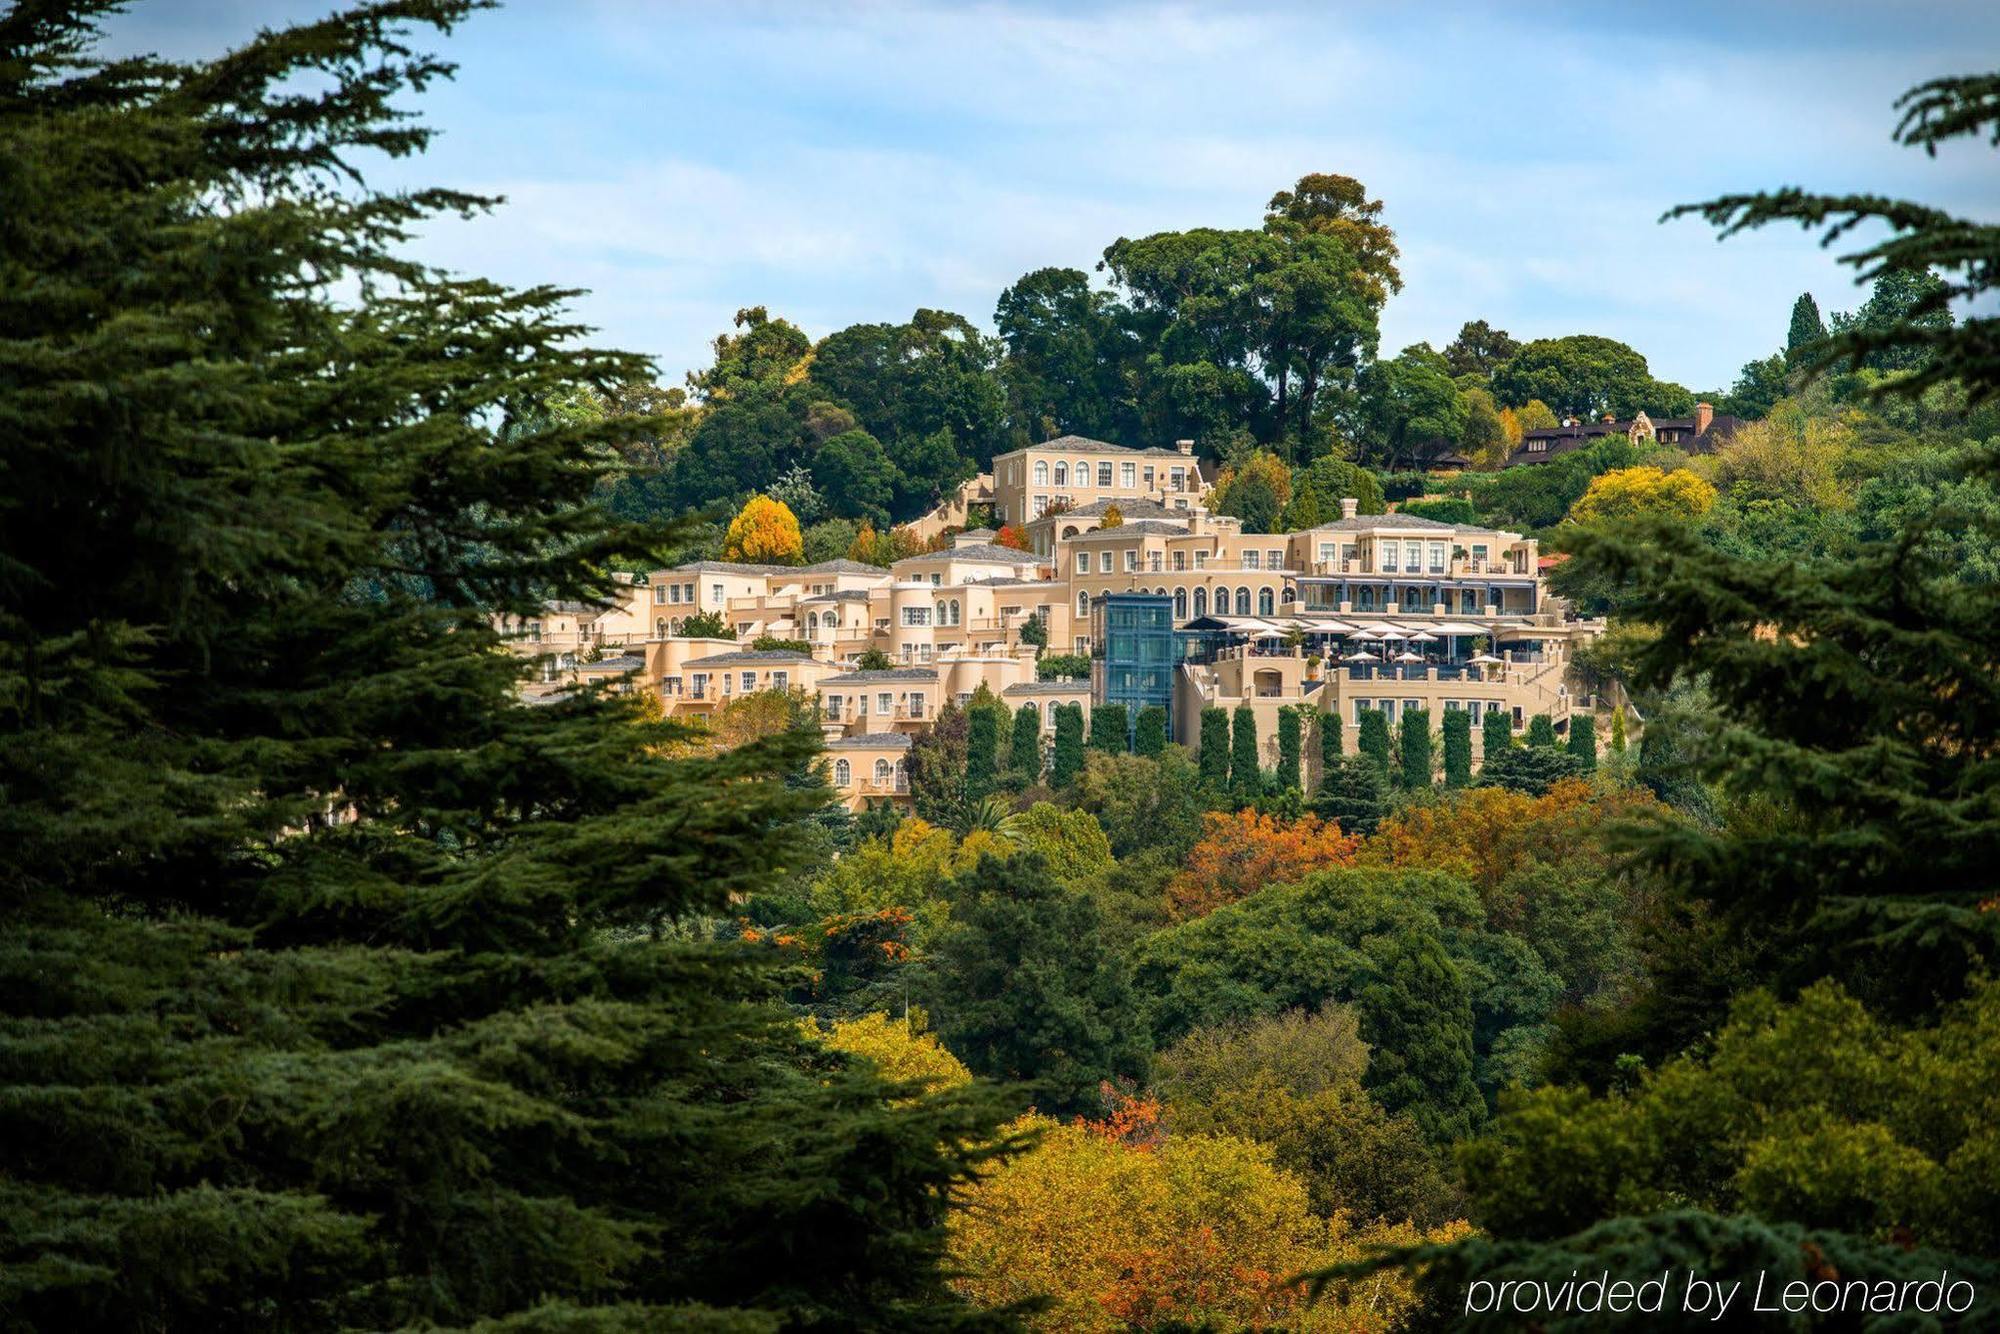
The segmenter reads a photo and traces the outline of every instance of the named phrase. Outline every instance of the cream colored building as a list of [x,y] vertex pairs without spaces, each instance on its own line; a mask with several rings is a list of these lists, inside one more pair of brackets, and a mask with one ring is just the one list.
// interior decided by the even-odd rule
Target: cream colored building
[[[631,676],[658,691],[671,714],[700,716],[750,692],[800,689],[818,701],[826,734],[836,741],[921,734],[947,703],[963,703],[983,686],[1015,708],[1034,702],[1048,731],[1050,703],[1091,701],[1088,681],[1040,682],[1024,627],[1039,622],[1050,653],[1091,653],[1092,606],[1107,593],[1150,593],[1170,600],[1175,623],[1205,646],[1177,668],[1173,697],[1176,739],[1195,745],[1202,709],[1249,704],[1274,764],[1279,709],[1302,706],[1339,715],[1353,728],[1358,707],[1379,707],[1397,717],[1409,709],[1503,711],[1518,728],[1539,712],[1563,725],[1579,703],[1568,683],[1575,647],[1603,631],[1603,623],[1575,618],[1542,582],[1536,540],[1519,533],[1395,514],[1362,516],[1345,500],[1341,519],[1288,535],[1243,533],[1240,520],[1208,512],[1190,456],[1177,450],[1138,451],[1068,438],[996,459],[996,496],[1030,504],[1037,464],[1064,463],[1068,488],[1086,464],[1093,491],[1125,486],[1143,490],[1179,473],[1160,495],[1101,495],[1024,524],[1034,552],[998,546],[987,529],[956,534],[949,548],[902,559],[889,569],[842,560],[797,567],[706,561],[653,573],[616,609],[554,604],[540,620],[515,627],[514,652],[541,654],[550,681]],[[687,638],[687,617],[714,613],[737,635],[736,640]],[[889,670],[859,671],[859,659],[877,652]],[[857,777],[848,797],[881,796]],[[760,636],[786,642],[782,648],[753,649]],[[1099,488],[1100,464],[1111,466],[1109,488]],[[1123,520],[1103,526],[1114,506]]]
[[1202,504],[1209,486],[1189,439],[1177,442],[1175,448],[1131,448],[1071,435],[996,456],[993,466],[994,511],[1001,522],[1023,525],[1052,511],[1106,501],[1154,501],[1167,508],[1187,509]]
[[839,736],[827,741],[824,763],[828,781],[849,809],[858,811],[871,805],[886,804],[906,808],[911,804],[906,760],[913,741],[907,732],[878,732]]

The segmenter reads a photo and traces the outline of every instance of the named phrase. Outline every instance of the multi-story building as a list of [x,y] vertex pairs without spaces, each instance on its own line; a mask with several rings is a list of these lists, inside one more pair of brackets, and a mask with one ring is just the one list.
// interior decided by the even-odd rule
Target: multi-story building
[[[789,566],[703,561],[651,574],[611,613],[559,604],[516,630],[515,651],[544,655],[551,679],[620,677],[657,692],[669,715],[699,717],[766,690],[802,691],[817,701],[842,795],[850,805],[907,795],[906,747],[950,703],[964,704],[983,686],[1015,709],[1034,704],[1048,735],[1054,704],[1104,701],[1166,704],[1175,740],[1197,745],[1202,710],[1250,705],[1274,764],[1278,711],[1296,707],[1337,714],[1351,727],[1358,709],[1504,712],[1517,727],[1542,712],[1563,726],[1578,703],[1567,682],[1574,645],[1602,631],[1602,623],[1577,619],[1542,583],[1535,539],[1508,531],[1393,514],[1362,516],[1348,499],[1338,520],[1296,533],[1255,534],[1205,508],[1185,452],[1126,450],[1068,439],[1001,457],[996,491],[1007,494],[1010,464],[1065,463],[1072,489],[1077,465],[1109,462],[1114,491],[1131,461],[1135,488],[1149,485],[1140,460],[1181,460],[1181,496],[1102,496],[1025,523],[1033,552],[995,545],[987,530],[956,534],[951,546],[879,567],[848,561]],[[1095,680],[1038,681],[1036,641],[1051,651],[1092,654]],[[686,636],[688,617],[714,615],[736,639]]]
[[997,518],[1012,525],[1030,522],[1053,510],[1081,508],[1097,502],[1151,501],[1169,509],[1189,509],[1200,505],[1209,487],[1200,462],[1193,456],[1193,440],[1179,440],[1173,449],[1125,447],[1072,434],[996,456],[993,466],[993,502]]

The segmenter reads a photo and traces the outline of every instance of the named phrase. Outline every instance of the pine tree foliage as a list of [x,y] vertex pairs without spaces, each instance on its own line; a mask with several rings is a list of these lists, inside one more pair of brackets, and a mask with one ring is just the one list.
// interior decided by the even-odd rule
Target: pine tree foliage
[[1301,766],[1303,753],[1302,720],[1299,711],[1294,708],[1285,708],[1279,712],[1278,723],[1279,761],[1277,779],[1281,788],[1296,790],[1302,787]]
[[1229,783],[1232,791],[1242,800],[1249,800],[1261,793],[1263,780],[1259,759],[1259,746],[1255,713],[1249,705],[1240,705],[1232,712],[1230,728]]
[[1129,715],[1127,707],[1121,703],[1108,702],[1096,706],[1092,712],[1090,723],[1089,748],[1110,753],[1123,753],[1127,750]]
[[505,1321],[524,1327],[932,1325],[960,1317],[938,1272],[939,1225],[946,1196],[992,1153],[993,1109],[962,1091],[911,1102],[803,1038],[769,1003],[780,979],[750,951],[667,943],[675,923],[766,885],[798,856],[798,830],[823,790],[796,782],[812,743],[791,732],[713,758],[665,758],[685,736],[618,697],[587,692],[534,709],[515,702],[525,668],[491,626],[556,598],[609,602],[613,569],[651,559],[672,535],[616,523],[590,501],[645,417],[539,420],[520,406],[635,378],[641,359],[584,348],[556,289],[513,290],[420,267],[397,252],[427,219],[484,205],[454,191],[374,192],[358,170],[426,144],[404,101],[450,70],[409,45],[410,28],[450,29],[472,6],[459,0],[398,0],[258,36],[211,62],[100,61],[91,53],[106,4],[33,0],[0,13],[0,625],[0,1311],[18,1328],[334,1328]]
[[1470,715],[1465,709],[1449,709],[1444,712],[1441,722],[1444,784],[1447,789],[1460,789],[1470,786],[1472,773]]
[[1049,780],[1054,787],[1063,788],[1071,786],[1083,767],[1085,746],[1083,709],[1079,704],[1058,704],[1054,708],[1054,731]]
[[1411,790],[1427,788],[1432,785],[1434,767],[1433,742],[1428,709],[1405,709],[1399,723],[1399,776],[1402,787]]
[[1229,713],[1217,706],[1202,709],[1198,753],[1198,772],[1201,779],[1215,791],[1219,792],[1227,787],[1230,751]]
[[1041,733],[1041,713],[1038,707],[1030,703],[1022,705],[1014,716],[1008,756],[1008,770],[1027,786],[1040,781],[1044,760]]
[[1386,786],[1394,775],[1389,722],[1386,714],[1381,709],[1361,709],[1358,730],[1357,749],[1360,755],[1375,766],[1378,776]]

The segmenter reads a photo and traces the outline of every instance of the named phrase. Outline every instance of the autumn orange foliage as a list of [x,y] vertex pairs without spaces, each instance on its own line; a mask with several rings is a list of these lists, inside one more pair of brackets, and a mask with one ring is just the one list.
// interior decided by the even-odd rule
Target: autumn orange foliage
[[995,545],[1027,552],[1030,548],[1028,537],[1023,530],[1010,523],[1000,527],[995,536]]
[[1247,808],[1233,813],[1210,813],[1204,817],[1204,834],[1190,852],[1185,866],[1167,886],[1169,911],[1181,921],[1201,917],[1221,906],[1241,899],[1269,884],[1291,882],[1311,872],[1354,865],[1360,839],[1342,834],[1337,824],[1309,813],[1292,822]]
[[1490,909],[1504,913],[1505,905],[1494,902],[1509,877],[1539,862],[1594,854],[1609,859],[1596,835],[1606,821],[1658,808],[1658,802],[1642,788],[1600,792],[1579,779],[1559,781],[1541,798],[1502,788],[1474,788],[1453,795],[1449,801],[1404,810],[1384,820],[1359,857],[1365,863],[1446,871],[1473,883]]

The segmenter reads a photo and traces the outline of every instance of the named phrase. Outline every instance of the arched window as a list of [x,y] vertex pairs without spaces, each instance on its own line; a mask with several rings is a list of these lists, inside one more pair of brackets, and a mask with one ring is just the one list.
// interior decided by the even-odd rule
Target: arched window
[[806,622],[807,628],[810,633],[818,630],[819,626],[819,617],[817,612],[812,612],[807,615]]
[[1215,615],[1220,616],[1228,615],[1230,611],[1229,589],[1225,586],[1216,588],[1214,596],[1213,611]]
[[1237,589],[1235,597],[1235,611],[1240,616],[1249,616],[1251,609],[1251,590],[1245,586]]
[[1187,591],[1184,587],[1175,589],[1173,593],[1174,616],[1176,620],[1188,620],[1188,598]]
[[892,768],[890,761],[886,759],[876,759],[874,767],[874,780],[877,786],[888,786],[891,780]]
[[1208,611],[1208,598],[1206,589],[1197,587],[1194,591],[1193,598],[1193,617],[1198,618],[1206,616]]
[[1269,587],[1264,587],[1258,591],[1258,614],[1265,616],[1273,615],[1275,608],[1273,593]]
[[838,759],[834,766],[834,782],[836,787],[844,788],[851,785],[851,765],[846,759]]
[[656,625],[655,629],[657,638],[666,638],[668,634],[668,621],[664,618],[660,618],[656,620]]
[[934,609],[935,617],[934,624],[941,627],[947,625],[947,605],[945,601],[939,599],[935,604]]
[[1049,480],[1049,466],[1046,460],[1039,460],[1034,463],[1033,474],[1034,484],[1038,486],[1047,485]]
[[1077,460],[1074,466],[1074,475],[1077,486],[1091,486],[1091,472],[1089,463],[1085,460]]
[[1074,525],[1064,526],[1062,533],[1063,540],[1072,539],[1078,536],[1078,530]]
[[893,769],[893,778],[895,789],[900,792],[907,789],[907,778],[904,760],[899,759],[895,763]]
[[1077,596],[1077,617],[1082,618],[1089,616],[1089,596],[1087,592],[1079,592]]
[[955,627],[961,625],[961,605],[959,600],[954,599],[949,602],[950,624]]
[[1356,609],[1362,611],[1374,611],[1374,590],[1372,586],[1363,586],[1358,590],[1355,605]]
[[1064,462],[1059,461],[1055,464],[1054,475],[1054,484],[1060,486],[1068,484],[1068,465]]

